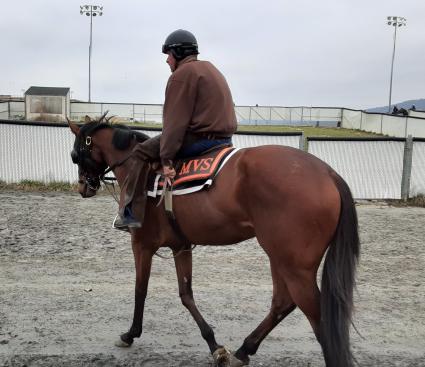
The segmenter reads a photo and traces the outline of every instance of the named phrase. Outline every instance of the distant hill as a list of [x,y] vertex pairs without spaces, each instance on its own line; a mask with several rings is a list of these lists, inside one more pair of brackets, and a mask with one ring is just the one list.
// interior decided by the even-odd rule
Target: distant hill
[[[412,106],[413,104],[416,108],[416,110],[425,111],[425,99],[418,99],[414,100],[410,100],[398,103],[392,104],[391,107],[391,112],[393,108],[396,105],[398,109],[403,108],[407,110],[409,110]],[[368,112],[373,112],[384,113],[388,112],[388,106],[384,106],[382,107],[378,107],[372,108],[365,110]]]

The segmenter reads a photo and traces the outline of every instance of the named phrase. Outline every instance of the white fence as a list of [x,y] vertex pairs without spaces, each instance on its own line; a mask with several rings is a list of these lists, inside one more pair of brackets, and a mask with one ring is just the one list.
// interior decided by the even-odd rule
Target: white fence
[[425,138],[425,118],[410,116],[405,116],[373,113],[369,113],[362,111],[343,109],[341,127],[351,129],[367,131],[390,136],[403,138],[411,135],[414,137]]
[[[258,106],[235,106],[236,115],[239,124],[244,125],[306,125],[337,126],[338,122],[341,121],[342,111],[340,108],[320,108],[298,107]],[[95,118],[108,111],[108,115],[116,116],[123,120],[141,122],[145,122],[162,123],[162,105],[132,104],[108,103],[91,103],[73,102],[71,105],[71,119],[77,121],[82,121],[85,115]]]
[[[234,106],[239,125],[279,125],[314,126],[329,126],[333,127],[340,126],[344,128],[368,131],[393,137],[405,137],[409,135],[420,138],[425,138],[425,113],[420,111],[411,111],[409,116],[394,115],[364,112],[364,111],[330,107],[291,107],[269,106]],[[108,111],[109,116],[115,116],[122,120],[140,122],[155,123],[162,124],[162,105],[148,104],[102,103],[71,102],[70,110],[70,118],[75,121],[82,121],[85,115],[95,118]],[[9,102],[0,102],[0,119],[25,119],[25,109],[24,102],[11,101]]]
[[[66,125],[40,125],[21,123],[8,123],[0,122],[0,180],[10,183],[26,180],[42,181],[46,183],[58,181],[74,183],[78,179],[76,166],[71,162],[70,155],[74,140],[74,136]],[[298,134],[264,136],[266,135],[236,135],[233,140],[236,146],[240,148],[265,144],[282,144],[299,148],[301,132]],[[161,131],[154,131],[140,130],[152,137],[156,135]]]
[[425,141],[414,141],[413,145],[412,166],[412,173],[410,179],[410,195],[415,196],[419,194],[425,194]]
[[113,103],[85,103],[73,102],[71,105],[71,120],[80,121],[87,115],[94,118],[99,116],[108,111],[108,116],[116,116],[123,120],[139,122],[148,122],[162,124],[162,105],[125,104]]
[[401,199],[401,186],[403,166],[403,162],[404,142],[383,140],[375,141],[344,141],[340,140],[320,141],[309,140],[309,152],[315,155],[326,162],[338,172],[347,182],[356,198],[362,198],[385,199],[390,198],[397,199]]
[[[411,158],[411,175],[410,168],[406,170],[404,162],[405,152],[405,139],[312,139],[308,140],[308,151],[326,162],[338,172],[349,184],[355,198],[360,199],[397,199],[401,198],[403,175],[408,174],[410,181],[410,197],[425,193],[425,139],[415,139],[413,143],[413,154]],[[74,137],[67,126],[51,124],[47,126],[23,123],[4,122],[0,123],[0,180],[10,183],[25,180],[34,180],[48,183],[56,181],[73,182],[77,181],[77,167],[72,164],[69,153],[72,149]],[[285,135],[281,134],[268,135],[248,134],[236,134],[233,139],[235,146],[240,148],[269,144],[278,144],[291,146],[296,148],[304,146],[304,137],[300,134]],[[161,131],[141,130],[151,136],[157,135]]]

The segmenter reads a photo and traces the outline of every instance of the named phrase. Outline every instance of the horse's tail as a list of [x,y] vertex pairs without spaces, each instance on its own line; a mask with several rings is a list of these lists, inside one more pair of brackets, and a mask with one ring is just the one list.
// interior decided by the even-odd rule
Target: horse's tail
[[330,244],[324,264],[321,285],[321,306],[320,339],[327,367],[348,367],[353,366],[353,358],[350,348],[350,337],[349,332],[353,307],[353,292],[355,285],[355,275],[360,249],[360,244],[358,232],[358,224],[355,206],[351,192],[347,184],[339,175],[335,175],[334,180],[340,194],[341,204],[339,222],[333,239]]

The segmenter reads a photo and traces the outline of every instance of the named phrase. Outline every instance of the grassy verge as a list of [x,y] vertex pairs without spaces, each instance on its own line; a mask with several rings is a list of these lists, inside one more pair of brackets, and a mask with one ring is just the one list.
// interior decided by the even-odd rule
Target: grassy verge
[[[303,132],[306,137],[367,137],[382,136],[382,135],[374,133],[356,130],[341,128],[325,127],[303,126],[270,125],[238,125],[238,132],[257,132],[266,133],[270,132],[275,133],[284,133]],[[131,127],[148,128],[162,128],[162,124],[148,123],[131,123],[126,125]]]
[[[36,192],[77,192],[77,184],[71,184],[63,182],[59,182],[45,183],[37,181],[24,180],[18,183],[11,183],[9,184],[5,182],[0,180],[0,191],[4,191],[8,190],[13,191]],[[415,207],[425,207],[425,195],[418,195],[418,196],[410,198],[406,201],[393,199],[381,200],[387,203],[392,206],[399,207],[406,207],[410,206]],[[105,194],[109,195],[108,190],[100,190],[97,194]]]
[[414,197],[410,198],[406,201],[400,200],[387,200],[388,204],[393,206],[400,207],[412,206],[417,207],[424,207],[425,209],[425,195],[419,195]]
[[283,133],[290,132],[303,132],[306,137],[362,137],[383,136],[378,134],[358,130],[354,130],[342,128],[323,127],[303,126],[295,126],[266,125],[262,126],[238,126],[238,132],[279,132]]
[[71,184],[64,182],[58,182],[46,183],[38,181],[24,180],[17,183],[7,183],[3,181],[0,181],[0,190],[7,190],[28,191],[49,192],[53,191],[58,192],[77,192],[77,184]]

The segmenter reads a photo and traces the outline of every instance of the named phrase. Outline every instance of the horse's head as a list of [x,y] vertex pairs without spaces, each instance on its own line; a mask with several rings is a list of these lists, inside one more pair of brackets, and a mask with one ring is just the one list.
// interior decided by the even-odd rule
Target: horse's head
[[[118,152],[126,152],[136,141],[142,142],[149,138],[149,136],[140,132],[135,132],[126,126],[109,123],[110,118],[106,119],[106,113],[98,120],[92,120],[86,115],[85,122],[81,127],[68,120],[71,131],[76,135],[71,156],[73,163],[78,165],[78,173],[79,177],[78,184],[78,192],[85,198],[94,196],[100,187],[100,183],[105,173],[123,164],[129,158],[129,154],[123,159],[119,160],[113,164],[108,164],[105,160],[105,155],[107,150],[114,149],[115,158],[123,155]],[[112,129],[113,133],[110,141],[109,146],[103,142],[103,147],[101,150],[101,138],[94,137],[97,132],[106,128]],[[101,152],[103,148],[105,152]]]
[[100,148],[94,143],[93,136],[94,134],[105,125],[102,121],[105,115],[98,120],[92,121],[87,115],[85,121],[86,123],[80,127],[68,120],[69,125],[71,130],[75,136],[74,144],[71,156],[73,163],[78,165],[78,190],[82,197],[86,198],[94,196],[100,187],[100,180],[108,165],[104,160]]

